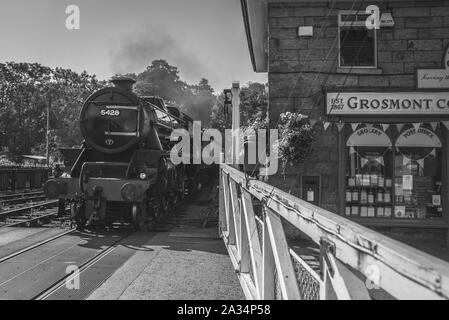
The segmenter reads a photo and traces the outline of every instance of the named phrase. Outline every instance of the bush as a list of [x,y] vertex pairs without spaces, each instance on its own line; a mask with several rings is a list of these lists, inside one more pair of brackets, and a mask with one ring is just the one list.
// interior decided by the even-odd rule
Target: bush
[[313,127],[305,121],[305,117],[301,114],[297,113],[286,112],[281,114],[280,117],[279,133],[280,137],[279,146],[279,156],[282,161],[284,166],[288,163],[292,165],[302,164],[306,158],[310,155],[313,150],[313,145],[315,137],[315,131]]

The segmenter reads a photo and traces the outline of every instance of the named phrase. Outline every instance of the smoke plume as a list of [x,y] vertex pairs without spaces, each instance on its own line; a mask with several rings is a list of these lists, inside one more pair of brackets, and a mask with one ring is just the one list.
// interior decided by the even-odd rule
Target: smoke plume
[[113,74],[139,73],[145,70],[148,65],[154,60],[159,59],[163,59],[172,65],[178,67],[181,79],[191,83],[197,83],[206,73],[205,67],[197,58],[193,53],[185,49],[182,43],[171,35],[157,27],[151,26],[130,34],[116,41],[110,51],[111,64],[110,67]]

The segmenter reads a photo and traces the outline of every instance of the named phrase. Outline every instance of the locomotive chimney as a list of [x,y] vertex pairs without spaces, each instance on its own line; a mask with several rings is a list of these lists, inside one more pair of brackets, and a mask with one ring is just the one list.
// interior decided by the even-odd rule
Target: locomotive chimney
[[129,77],[113,77],[111,80],[115,87],[122,89],[129,92],[133,92],[132,91],[133,86],[136,81],[133,79]]

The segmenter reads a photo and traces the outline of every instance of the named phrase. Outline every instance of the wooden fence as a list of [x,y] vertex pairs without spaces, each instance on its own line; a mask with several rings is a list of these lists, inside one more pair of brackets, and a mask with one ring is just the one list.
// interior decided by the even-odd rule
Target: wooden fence
[[[227,165],[220,165],[220,188],[219,211],[220,231],[247,299],[443,299],[449,298],[449,263],[436,258],[357,224],[345,218],[315,206],[258,180],[246,180],[244,174]],[[318,267],[308,262],[297,248],[289,248],[284,230],[285,222],[289,222],[313,243],[319,262]]]
[[49,176],[51,172],[51,169],[45,168],[28,168],[6,167],[0,167],[0,192],[33,189],[37,189],[42,188],[44,182],[47,181]]

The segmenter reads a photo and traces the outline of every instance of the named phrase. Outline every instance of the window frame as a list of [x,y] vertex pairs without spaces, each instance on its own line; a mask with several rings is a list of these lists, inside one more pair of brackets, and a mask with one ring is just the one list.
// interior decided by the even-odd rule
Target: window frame
[[[338,44],[338,67],[345,70],[360,69],[370,69],[370,70],[374,69],[378,69],[378,50],[377,31],[375,28],[373,29],[374,35],[374,66],[341,66],[341,27],[362,27],[360,26],[366,27],[365,20],[361,21],[357,21],[357,17],[360,15],[367,16],[366,12],[362,11],[352,10],[340,10],[338,13],[338,24],[337,28]],[[347,15],[354,15],[356,18],[354,21],[342,21],[342,17]]]

